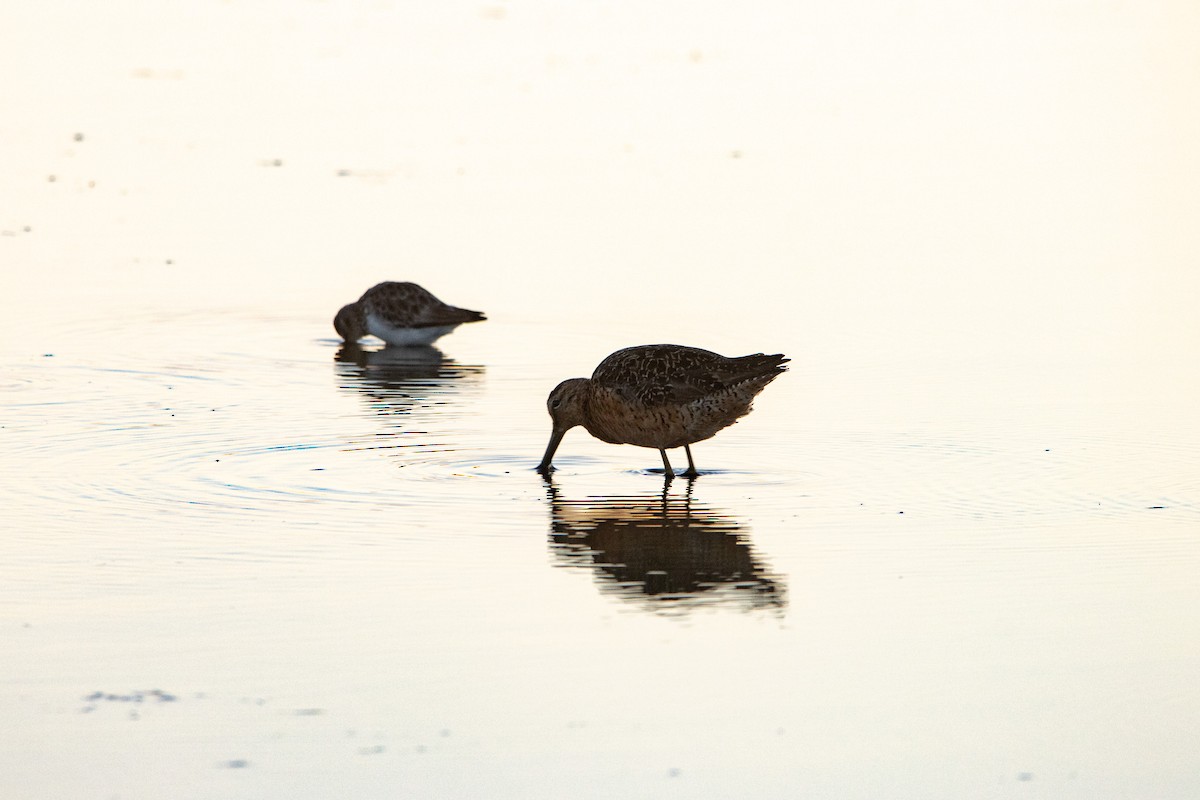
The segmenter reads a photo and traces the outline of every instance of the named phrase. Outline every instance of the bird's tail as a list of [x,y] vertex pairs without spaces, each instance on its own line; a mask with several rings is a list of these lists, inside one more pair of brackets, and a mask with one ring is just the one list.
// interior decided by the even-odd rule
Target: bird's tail
[[769,377],[771,379],[787,370],[785,364],[791,360],[782,354],[775,354],[767,355],[759,353],[733,359],[733,366],[731,373],[732,382],[738,382],[755,378]]

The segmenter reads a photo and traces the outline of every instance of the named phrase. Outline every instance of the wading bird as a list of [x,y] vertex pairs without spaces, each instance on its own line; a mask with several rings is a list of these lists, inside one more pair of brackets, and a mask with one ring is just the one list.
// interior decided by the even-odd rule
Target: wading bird
[[674,476],[665,450],[683,446],[689,462],[685,477],[697,475],[689,444],[708,439],[749,412],[754,398],[764,387],[785,370],[786,356],[757,354],[730,358],[706,350],[671,344],[634,346],[614,352],[598,365],[591,378],[574,378],[563,381],[551,391],[546,404],[553,424],[550,440],[538,470],[546,475],[552,468],[552,459],[566,431],[580,424],[593,436],[606,442],[659,449],[667,478]]
[[416,283],[387,281],[368,289],[359,300],[340,308],[334,320],[335,331],[349,344],[368,334],[376,336],[389,344],[398,346],[427,345],[452,331],[460,324],[485,320],[484,313],[447,305]]

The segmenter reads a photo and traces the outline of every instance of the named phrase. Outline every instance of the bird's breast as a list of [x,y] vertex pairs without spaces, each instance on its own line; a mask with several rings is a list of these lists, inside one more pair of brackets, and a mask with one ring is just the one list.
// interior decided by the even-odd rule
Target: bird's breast
[[618,393],[610,390],[601,389],[592,393],[583,425],[591,435],[605,442],[656,448],[671,448],[695,441],[690,430],[691,416],[687,407],[679,405],[664,405],[650,406],[628,400]]

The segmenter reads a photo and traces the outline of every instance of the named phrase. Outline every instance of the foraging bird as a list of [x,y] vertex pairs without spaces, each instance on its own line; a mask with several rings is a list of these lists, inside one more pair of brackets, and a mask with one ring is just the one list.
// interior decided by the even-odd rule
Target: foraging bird
[[484,313],[447,305],[416,283],[387,281],[368,289],[359,300],[340,309],[334,320],[334,327],[346,342],[351,343],[368,334],[375,335],[389,344],[403,346],[429,344],[454,330],[460,324],[485,320]]
[[566,431],[580,424],[594,437],[613,444],[628,444],[659,449],[667,478],[674,476],[665,450],[683,446],[689,462],[685,476],[697,476],[689,444],[707,439],[751,411],[751,402],[766,385],[787,369],[782,365],[790,360],[784,356],[759,354],[730,358],[706,350],[678,345],[658,344],[632,347],[613,352],[598,365],[591,378],[574,378],[563,381],[551,391],[546,404],[553,423],[551,438],[538,469],[543,474],[550,472],[552,459]]

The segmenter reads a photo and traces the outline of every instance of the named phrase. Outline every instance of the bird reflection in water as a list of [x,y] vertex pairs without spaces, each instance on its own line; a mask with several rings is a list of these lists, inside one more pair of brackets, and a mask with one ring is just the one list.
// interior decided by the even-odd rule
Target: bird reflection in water
[[746,531],[735,520],[692,499],[690,480],[686,493],[653,495],[593,497],[580,501],[563,500],[553,482],[547,481],[552,517],[550,548],[557,565],[590,569],[601,592],[615,596],[656,613],[685,613],[702,607],[725,606],[749,610],[764,609],[782,611],[786,605],[783,577],[772,573],[753,549]]
[[394,429],[388,435],[424,433],[427,423],[444,427],[444,423],[456,417],[446,413],[462,392],[477,387],[485,371],[485,366],[461,364],[445,356],[434,346],[387,347],[373,350],[345,344],[337,352],[335,359],[336,376],[341,389],[358,393],[371,411],[386,420],[386,427]]

